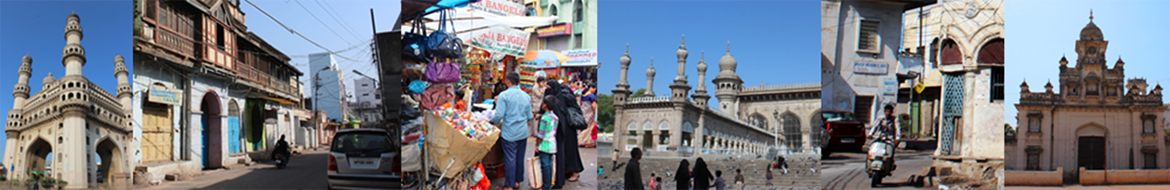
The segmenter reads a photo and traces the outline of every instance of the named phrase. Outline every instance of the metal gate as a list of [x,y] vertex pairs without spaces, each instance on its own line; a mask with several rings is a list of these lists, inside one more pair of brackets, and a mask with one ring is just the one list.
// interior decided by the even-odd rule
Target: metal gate
[[957,120],[962,117],[963,99],[964,101],[965,90],[964,86],[965,82],[962,75],[952,74],[944,74],[945,78],[944,90],[943,119],[943,124],[941,134],[939,135],[941,140],[941,153],[945,155],[952,155],[957,125],[958,125]]

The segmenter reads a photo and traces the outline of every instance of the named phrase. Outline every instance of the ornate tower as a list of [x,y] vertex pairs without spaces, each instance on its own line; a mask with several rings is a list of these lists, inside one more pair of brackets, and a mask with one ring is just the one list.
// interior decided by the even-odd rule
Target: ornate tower
[[[118,85],[116,88],[116,97],[119,98],[123,112],[129,119],[133,108],[131,100],[132,95],[132,91],[130,83],[128,76],[129,73],[127,68],[124,63],[124,58],[120,54],[115,56],[114,61],[115,65],[114,74],[118,81]],[[131,127],[129,126],[121,126],[124,127]]]
[[730,53],[729,42],[727,52],[719,61],[720,72],[713,81],[717,86],[716,95],[719,101],[720,108],[723,112],[733,116],[737,116],[738,108],[737,96],[742,86],[742,79],[735,73],[737,62],[734,57]]
[[[613,94],[614,118],[615,123],[619,123],[623,122],[623,114],[622,114],[626,100],[631,93],[627,79],[628,71],[631,60],[628,51],[628,45],[627,43],[626,52],[619,60],[621,71],[620,80],[616,85],[616,89],[612,90]],[[626,125],[615,124],[615,131],[627,131]],[[614,141],[614,147],[625,147],[626,141]],[[614,133],[616,139],[625,139],[626,133]]]
[[692,95],[692,97],[696,103],[701,107],[706,107],[708,101],[710,97],[707,93],[705,86],[705,74],[707,69],[707,65],[705,62],[705,53],[701,52],[701,56],[700,61],[697,66],[699,80],[698,86],[695,90],[696,94]]
[[82,76],[82,66],[86,64],[85,51],[79,42],[83,39],[82,29],[79,17],[74,13],[69,16],[67,20],[67,25],[65,29],[65,38],[67,42],[66,46],[63,49],[63,54],[62,63],[66,68],[66,76]]
[[644,94],[643,92],[643,97],[654,97],[655,95],[653,92],[653,82],[656,71],[653,67],[653,59],[652,57],[650,64],[650,65],[646,72],[647,80],[647,84]]
[[31,68],[31,64],[33,60],[27,53],[22,59],[22,63],[18,71],[19,78],[18,82],[14,87],[13,95],[14,99],[13,108],[15,110],[19,110],[23,109],[24,103],[29,96],[30,88],[28,84],[28,81],[31,76],[32,69]]
[[674,84],[670,85],[672,92],[671,101],[675,102],[676,106],[681,106],[687,99],[687,94],[691,88],[687,83],[687,80],[685,74],[685,65],[688,54],[685,48],[685,35],[679,48],[676,53],[678,58],[678,74],[674,80]]

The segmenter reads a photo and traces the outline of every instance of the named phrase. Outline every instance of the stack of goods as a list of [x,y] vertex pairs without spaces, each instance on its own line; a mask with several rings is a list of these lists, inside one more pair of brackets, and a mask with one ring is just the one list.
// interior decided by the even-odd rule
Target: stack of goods
[[530,91],[532,90],[537,78],[537,69],[533,67],[522,66],[519,72],[520,78],[520,82],[519,86],[526,91]]
[[454,129],[459,132],[464,136],[473,139],[478,139],[489,135],[493,133],[497,133],[499,129],[490,123],[490,119],[492,111],[476,112],[468,112],[451,109],[446,109],[439,111],[434,111],[436,115],[437,115],[445,121]]

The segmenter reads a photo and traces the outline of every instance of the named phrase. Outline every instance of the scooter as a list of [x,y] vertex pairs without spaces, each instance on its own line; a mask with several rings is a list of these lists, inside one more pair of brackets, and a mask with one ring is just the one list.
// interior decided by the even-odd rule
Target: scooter
[[287,155],[284,153],[276,153],[275,156],[276,168],[281,169],[282,169],[287,165],[288,159],[288,155]]
[[892,172],[896,169],[896,165],[894,162],[895,149],[893,140],[885,135],[880,135],[879,137],[871,142],[867,157],[866,168],[867,173],[871,179],[871,187],[877,187],[881,185],[881,181],[883,177],[890,176]]

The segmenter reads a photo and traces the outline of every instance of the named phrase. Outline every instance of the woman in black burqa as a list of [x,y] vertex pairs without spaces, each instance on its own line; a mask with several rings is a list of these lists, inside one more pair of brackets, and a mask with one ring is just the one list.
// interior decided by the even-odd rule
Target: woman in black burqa
[[[566,179],[570,179],[574,175],[584,170],[577,144],[577,129],[567,126],[569,122],[558,122],[557,131],[555,135],[558,142],[568,142],[566,143],[557,143],[556,164],[556,180],[553,189],[559,189],[564,186]],[[568,109],[580,109],[575,97],[568,86],[550,79],[547,83],[548,87],[545,91],[544,95],[555,95],[559,101],[553,109],[553,113],[563,118],[568,116]]]
[[689,190],[691,174],[689,163],[686,159],[682,159],[677,170],[675,175],[675,179],[677,186],[677,190]]
[[715,179],[712,174],[707,168],[707,165],[702,158],[697,158],[692,174],[694,178],[694,190],[705,190],[709,189],[711,184],[710,181]]

